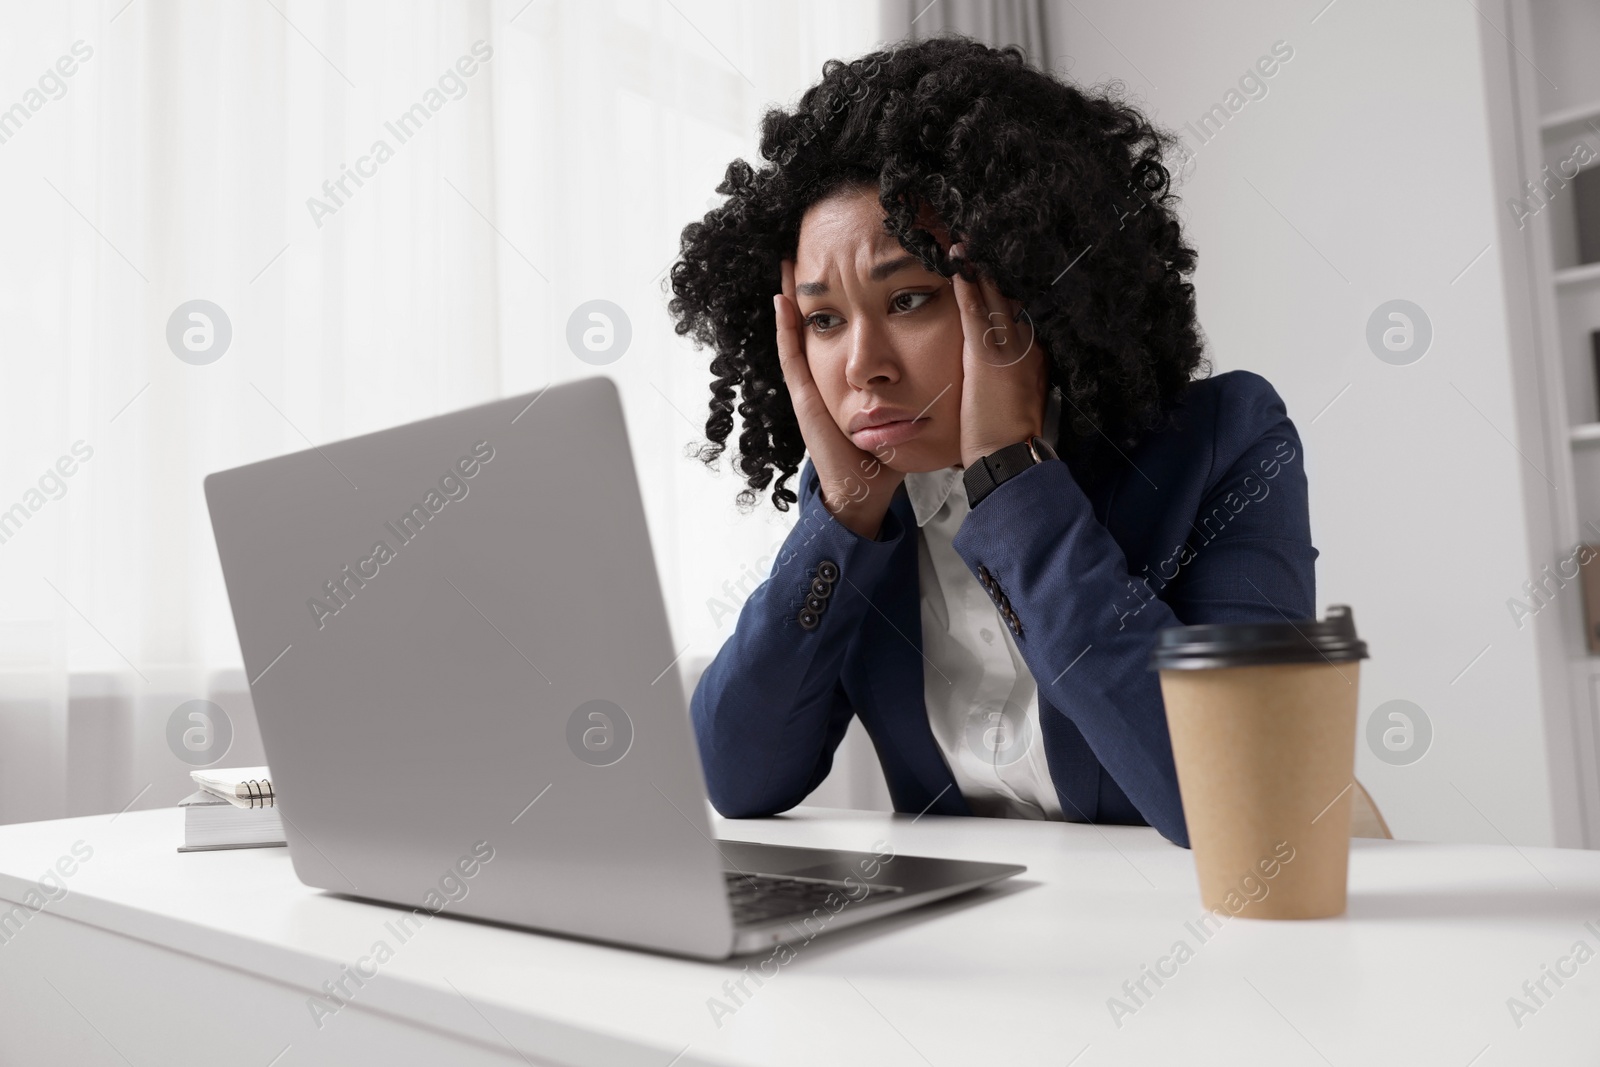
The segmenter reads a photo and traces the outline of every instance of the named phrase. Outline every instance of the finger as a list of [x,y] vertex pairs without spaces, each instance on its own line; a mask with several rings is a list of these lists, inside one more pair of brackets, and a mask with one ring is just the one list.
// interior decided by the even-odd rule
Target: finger
[[980,291],[984,294],[986,305],[993,310],[991,317],[997,325],[1004,319],[1003,332],[996,331],[991,336],[1002,341],[999,358],[990,362],[998,366],[1011,366],[1024,360],[1034,349],[1034,332],[1032,322],[1021,302],[1004,297],[997,285],[986,274],[980,277]]
[[980,274],[978,284],[967,280],[958,273],[952,277],[964,332],[971,352],[987,366],[1004,367],[1015,361],[1011,339],[1009,316],[997,309],[1007,306],[997,289]]
[[800,328],[800,317],[794,294],[795,287],[792,261],[782,261],[782,293],[774,295],[777,340],[781,369],[792,396],[797,392],[804,393],[811,389],[813,384],[804,352]]
[[781,284],[782,294],[797,308],[797,299],[795,290],[794,269],[794,262],[789,259],[783,259],[781,263]]
[[985,335],[993,347],[986,350],[990,353],[986,358],[992,365],[1002,367],[1012,365],[1017,359],[1017,348],[1013,346],[1014,336],[1012,328],[1013,322],[1009,309],[1010,302],[1006,300],[987,274],[979,274],[978,287],[988,312],[990,326]]
[[[964,334],[972,346],[981,349],[985,332],[991,325],[988,315],[989,311],[986,300],[980,288],[965,278],[959,270],[951,276]],[[951,249],[952,256],[963,258],[964,246],[959,244]]]

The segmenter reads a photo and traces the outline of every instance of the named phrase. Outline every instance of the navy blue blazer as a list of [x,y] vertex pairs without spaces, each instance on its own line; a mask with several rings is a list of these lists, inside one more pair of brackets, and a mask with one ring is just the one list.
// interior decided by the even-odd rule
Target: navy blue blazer
[[[1315,582],[1304,459],[1299,437],[1275,388],[1257,373],[1238,370],[1190,382],[1169,429],[1149,434],[1127,454],[1127,464],[1086,494],[1064,461],[1037,463],[994,489],[965,519],[952,544],[975,575],[988,574],[990,595],[1015,613],[1015,642],[1037,684],[1042,742],[1062,810],[1069,821],[1150,825],[1179,846],[1189,844],[1157,672],[1146,667],[1159,629],[1203,622],[1277,621],[1315,618]],[[800,473],[799,517],[765,581],[746,599],[733,632],[698,682],[690,706],[711,802],[726,817],[778,814],[802,802],[826,777],[852,716],[859,715],[875,746],[897,812],[971,815],[928,724],[924,693],[917,527],[905,486],[898,487],[876,541],[863,538],[839,523],[822,501],[809,459]]]

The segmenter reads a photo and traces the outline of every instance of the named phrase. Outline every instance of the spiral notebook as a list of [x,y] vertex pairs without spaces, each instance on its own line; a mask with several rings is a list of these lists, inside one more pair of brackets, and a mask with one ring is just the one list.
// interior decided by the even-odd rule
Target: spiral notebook
[[267,766],[199,771],[192,771],[190,777],[203,790],[209,792],[235,806],[245,808],[274,807],[275,797]]
[[267,767],[193,771],[190,777],[202,788],[179,803],[185,812],[185,843],[177,849],[181,852],[285,846],[286,839]]

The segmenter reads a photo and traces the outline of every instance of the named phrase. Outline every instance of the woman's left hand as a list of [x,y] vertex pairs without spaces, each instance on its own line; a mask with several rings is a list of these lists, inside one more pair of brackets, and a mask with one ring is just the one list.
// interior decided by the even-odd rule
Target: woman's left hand
[[[1006,299],[988,277],[980,274],[977,284],[956,275],[951,278],[964,332],[962,399],[960,413],[960,448],[963,468],[969,468],[985,455],[1042,433],[1048,382],[1048,366],[1044,349],[1036,340],[1030,319],[1017,322],[1022,302]],[[960,243],[950,250],[958,258],[964,249]]]

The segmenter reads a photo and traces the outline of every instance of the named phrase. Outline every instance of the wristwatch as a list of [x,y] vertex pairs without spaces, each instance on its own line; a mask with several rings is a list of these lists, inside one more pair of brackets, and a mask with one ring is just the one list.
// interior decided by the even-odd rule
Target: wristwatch
[[964,472],[963,479],[970,508],[975,508],[990,493],[1001,484],[1027,468],[1044,461],[1058,459],[1057,453],[1044,438],[1036,435],[1025,441],[1002,448],[981,458]]

